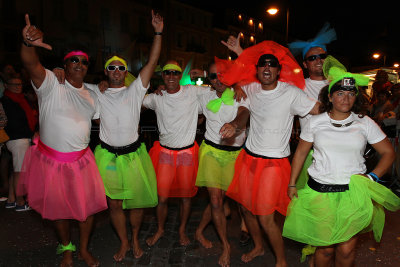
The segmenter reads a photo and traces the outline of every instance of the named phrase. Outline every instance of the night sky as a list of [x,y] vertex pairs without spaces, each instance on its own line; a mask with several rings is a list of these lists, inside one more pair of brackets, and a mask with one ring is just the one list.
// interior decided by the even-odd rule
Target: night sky
[[216,1],[204,0],[196,3],[186,0],[181,1],[196,5],[210,11],[215,10],[216,15],[226,8],[231,8],[236,11],[242,12],[248,16],[260,19],[264,16],[266,22],[263,28],[270,27],[278,31],[285,32],[286,12],[277,17],[269,17],[265,12],[268,6],[274,5],[283,9],[289,6],[289,38],[304,40],[312,39],[327,21],[337,31],[337,40],[331,43],[328,47],[329,52],[333,55],[343,59],[348,67],[371,66],[383,65],[383,60],[379,61],[373,60],[371,56],[374,52],[386,53],[386,66],[392,66],[394,62],[400,63],[400,10],[398,1],[375,1],[371,4],[366,3],[370,1],[332,1],[314,0],[304,1],[298,0],[264,1],[242,1],[242,3],[235,3],[231,1]]

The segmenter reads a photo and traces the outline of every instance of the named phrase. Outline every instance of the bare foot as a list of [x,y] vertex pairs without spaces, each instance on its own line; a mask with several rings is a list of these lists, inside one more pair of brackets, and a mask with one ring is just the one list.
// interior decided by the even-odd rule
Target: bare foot
[[164,235],[164,231],[159,230],[151,237],[150,237],[147,239],[146,240],[147,245],[151,247],[152,246],[157,243],[158,240]]
[[190,240],[186,234],[185,233],[181,233],[179,234],[180,238],[179,239],[180,245],[185,246],[189,245],[190,244]]
[[223,267],[229,267],[230,265],[230,249],[229,247],[225,249],[224,249],[219,259],[218,264]]
[[123,260],[125,258],[126,254],[130,249],[129,243],[127,244],[121,244],[120,248],[119,249],[114,255],[113,257],[115,261],[119,262]]
[[136,258],[137,259],[142,257],[144,252],[143,251],[140,246],[138,240],[137,242],[133,242],[133,254],[134,258]]
[[63,258],[60,264],[60,267],[72,267],[73,265],[72,251],[65,251],[63,254]]
[[264,249],[262,248],[254,248],[253,250],[248,253],[242,255],[241,260],[246,263],[249,262],[255,258],[255,257],[264,255]]
[[205,238],[203,234],[197,231],[196,230],[195,236],[195,240],[196,240],[204,247],[208,249],[213,247],[212,242]]
[[78,257],[80,260],[84,260],[87,265],[91,267],[96,267],[100,265],[100,263],[92,254],[87,251],[80,251]]

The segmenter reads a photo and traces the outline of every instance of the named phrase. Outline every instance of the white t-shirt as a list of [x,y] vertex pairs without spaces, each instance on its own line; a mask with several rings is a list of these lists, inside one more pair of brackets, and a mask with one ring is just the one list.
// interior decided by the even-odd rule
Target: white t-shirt
[[[304,91],[307,95],[308,96],[313,99],[318,100],[319,94],[322,88],[327,85],[329,84],[328,80],[313,80],[309,78],[308,78],[306,79],[305,80],[305,87]],[[312,115],[307,115],[299,118],[301,129],[303,129],[307,121]]]
[[157,118],[158,131],[160,132],[159,137],[161,145],[167,146],[173,148],[181,148],[193,144],[195,139],[197,127],[198,115],[201,111],[199,105],[198,96],[209,91],[209,87],[204,87],[189,85],[181,86],[179,92],[172,94],[170,94],[165,91],[161,97],[161,95],[153,94],[146,95],[143,102],[143,106],[155,111]]
[[199,97],[200,107],[203,113],[206,118],[206,127],[205,138],[217,144],[223,145],[236,146],[242,146],[245,140],[246,136],[245,131],[243,131],[238,135],[233,138],[226,139],[222,139],[219,132],[222,126],[226,123],[230,122],[235,119],[240,104],[235,101],[233,105],[227,105],[222,103],[220,108],[217,113],[212,112],[206,107],[209,102],[210,101],[218,98],[215,90],[212,90],[203,95]]
[[99,136],[102,141],[111,146],[125,146],[135,142],[138,138],[138,128],[142,103],[145,95],[148,88],[143,87],[140,75],[137,79],[131,83],[129,87],[113,88],[109,88],[103,93],[101,93],[96,85],[93,89],[97,94],[99,101],[100,132]]
[[[314,150],[312,165],[308,169],[308,174],[321,184],[348,184],[351,175],[366,172],[365,160],[363,156],[367,142],[371,144],[377,143],[383,140],[386,136],[380,128],[372,119],[367,116],[359,118],[357,114],[352,113],[349,117],[341,121],[332,120],[326,112],[318,115],[312,116],[301,133],[300,138],[308,142],[313,142]],[[353,121],[350,126],[344,127],[335,127],[330,123],[343,124],[349,123]]]
[[32,84],[38,96],[39,112],[40,138],[43,143],[56,150],[62,152],[71,152],[83,150],[88,146],[90,139],[91,121],[95,114],[98,104],[96,94],[83,86],[80,88],[74,88],[66,79],[64,84],[60,84],[54,74],[50,71],[46,69],[46,76],[41,86],[37,88]]
[[286,83],[278,81],[277,87],[272,90],[263,90],[260,83],[253,83],[242,87],[248,97],[241,106],[248,108],[250,112],[250,127],[248,137],[246,141],[246,147],[252,152],[264,156],[278,158],[283,158],[290,155],[290,149],[289,142],[292,130],[294,115],[304,116],[309,113],[314,106],[316,101],[308,97],[301,89]]

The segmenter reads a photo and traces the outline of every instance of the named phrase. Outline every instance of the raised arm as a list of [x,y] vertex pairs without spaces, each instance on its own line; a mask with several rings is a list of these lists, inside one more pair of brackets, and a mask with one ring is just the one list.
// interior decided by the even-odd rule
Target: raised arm
[[223,41],[220,42],[223,44],[229,49],[234,52],[239,56],[243,51],[242,47],[240,45],[240,37],[241,33],[239,33],[237,37],[237,38],[231,35],[228,39],[227,42]]
[[221,127],[220,132],[222,138],[230,138],[234,136],[239,132],[244,130],[246,127],[247,122],[250,115],[249,111],[246,107],[240,106],[238,110],[237,115],[235,119],[229,123],[226,123]]
[[163,17],[158,14],[154,14],[154,12],[152,9],[152,24],[155,31],[155,33],[150,53],[149,57],[149,61],[147,63],[142,69],[140,72],[141,79],[143,87],[147,87],[157,65],[161,50],[162,40],[162,33],[164,25],[163,22]]
[[43,33],[35,26],[30,24],[29,15],[26,13],[25,18],[26,25],[22,31],[23,43],[21,47],[21,59],[23,64],[25,68],[29,74],[35,87],[40,87],[44,80],[46,75],[44,67],[40,64],[39,58],[36,52],[35,47],[42,47],[51,51],[52,47],[50,45],[43,43]]

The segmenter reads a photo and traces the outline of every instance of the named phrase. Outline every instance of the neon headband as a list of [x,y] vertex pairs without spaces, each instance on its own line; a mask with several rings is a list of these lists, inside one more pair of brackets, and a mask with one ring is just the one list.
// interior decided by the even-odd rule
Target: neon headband
[[339,62],[338,60],[331,56],[328,56],[325,60],[323,66],[323,71],[326,78],[330,81],[328,91],[330,95],[331,91],[331,88],[338,82],[347,78],[351,78],[355,80],[355,86],[358,91],[358,86],[367,86],[369,82],[369,77],[365,75],[361,74],[347,72],[347,71],[344,65]]
[[126,68],[128,68],[127,64],[125,60],[117,56],[114,56],[110,58],[110,60],[109,58],[105,64],[104,68],[106,69],[110,64],[110,63],[114,61],[118,61],[122,63]]
[[163,67],[162,71],[169,70],[176,70],[180,72],[182,72],[182,70],[178,65],[174,64],[167,64]]
[[81,51],[72,51],[68,53],[67,53],[64,58],[64,61],[69,58],[75,56],[84,56],[89,62],[89,58],[88,56],[85,52]]
[[333,41],[336,40],[336,31],[332,28],[330,28],[330,24],[329,23],[325,23],[323,27],[318,33],[315,38],[307,41],[300,41],[300,40],[290,43],[288,46],[294,55],[300,54],[301,53],[303,57],[304,58],[306,54],[311,48],[315,47],[319,47],[326,51],[327,51],[326,46],[326,44],[328,44]]

